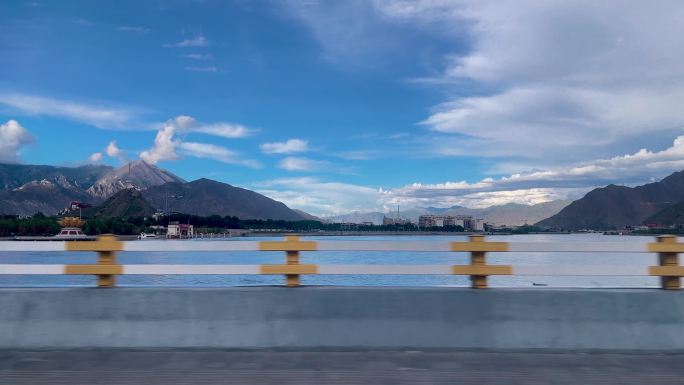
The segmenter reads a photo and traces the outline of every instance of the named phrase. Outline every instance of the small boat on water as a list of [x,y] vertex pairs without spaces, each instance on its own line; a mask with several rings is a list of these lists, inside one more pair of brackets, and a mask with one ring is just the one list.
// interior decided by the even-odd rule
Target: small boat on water
[[157,238],[156,234],[149,234],[142,232],[138,237],[138,239],[142,240],[145,239],[153,239]]

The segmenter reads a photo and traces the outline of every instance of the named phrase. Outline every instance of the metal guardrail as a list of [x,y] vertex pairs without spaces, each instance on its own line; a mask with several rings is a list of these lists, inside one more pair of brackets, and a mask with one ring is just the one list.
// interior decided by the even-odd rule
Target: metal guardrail
[[[140,241],[122,242],[114,235],[104,235],[93,241],[39,242],[0,242],[0,252],[41,251],[49,252],[70,251],[98,252],[98,264],[39,265],[35,264],[0,264],[0,275],[7,274],[15,275],[40,274],[97,275],[99,287],[115,287],[116,275],[284,275],[286,286],[300,286],[300,275],[318,274],[341,275],[469,275],[472,288],[483,289],[488,287],[488,275],[571,276],[657,276],[661,278],[661,288],[668,290],[680,289],[680,277],[684,276],[684,266],[680,266],[678,254],[684,252],[684,243],[678,243],[676,236],[659,236],[656,243],[649,243],[645,249],[639,250],[625,243],[566,243],[486,242],[484,235],[471,235],[468,242],[437,242],[337,241],[302,241],[296,236],[287,236],[284,241],[244,241],[236,242],[214,241],[194,242]],[[487,252],[559,252],[658,253],[659,265],[645,268],[636,266],[527,266],[495,265],[487,264],[486,256]],[[195,252],[218,251],[234,252],[249,251],[284,251],[286,256],[285,264],[245,265],[122,265],[117,263],[116,254],[123,251],[163,251],[172,252],[191,251]],[[301,251],[466,252],[470,253],[470,265],[338,265],[300,264]]]

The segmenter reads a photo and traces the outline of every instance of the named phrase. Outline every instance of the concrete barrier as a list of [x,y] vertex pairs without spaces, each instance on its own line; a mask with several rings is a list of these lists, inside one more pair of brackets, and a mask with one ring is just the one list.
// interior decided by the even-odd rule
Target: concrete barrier
[[48,289],[0,289],[0,348],[86,348],[103,347],[158,348],[188,347],[197,348],[378,349],[409,348],[519,350],[529,349],[632,350],[684,351],[684,293],[655,290],[607,290],[597,289],[575,290],[523,290],[507,289],[479,290],[444,288],[379,288],[305,287],[292,289],[277,287],[244,288],[129,288],[107,289],[74,288]]

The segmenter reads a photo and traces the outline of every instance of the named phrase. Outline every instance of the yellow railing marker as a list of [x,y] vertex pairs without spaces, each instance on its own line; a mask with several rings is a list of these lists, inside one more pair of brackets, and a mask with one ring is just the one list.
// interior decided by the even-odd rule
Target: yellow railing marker
[[123,269],[121,265],[117,264],[116,257],[116,251],[123,251],[123,243],[114,235],[100,235],[96,241],[69,241],[65,243],[65,250],[70,251],[91,251],[98,252],[98,265],[65,265],[65,274],[93,274],[98,276],[98,287],[115,287],[116,275],[123,274]]
[[[291,235],[285,237],[285,241],[281,242],[275,241],[264,241],[259,243],[259,249],[262,251],[286,251],[286,265],[265,265],[261,267],[262,274],[285,274],[286,278],[286,286],[290,287],[299,286],[301,283],[300,278],[300,274],[315,274],[317,269],[315,265],[300,265],[300,251],[313,251],[317,250],[317,243],[312,241],[300,241],[298,236]],[[270,271],[270,273],[263,273],[265,271]]]
[[653,266],[649,268],[649,275],[660,276],[661,282],[661,287],[666,290],[677,290],[681,288],[680,277],[684,275],[684,267],[679,266],[679,260],[678,253],[684,251],[684,244],[678,243],[675,235],[665,235],[657,237],[657,243],[648,244],[648,251],[653,252],[658,252],[659,266]]
[[460,252],[470,252],[471,261],[471,265],[467,266],[459,266],[457,265],[452,267],[452,273],[456,275],[470,275],[471,283],[471,287],[477,289],[484,289],[488,287],[488,275],[512,275],[512,267],[505,265],[486,265],[486,252],[503,252],[508,251],[508,243],[502,242],[485,242],[485,235],[469,235],[469,242],[451,242],[451,251]]

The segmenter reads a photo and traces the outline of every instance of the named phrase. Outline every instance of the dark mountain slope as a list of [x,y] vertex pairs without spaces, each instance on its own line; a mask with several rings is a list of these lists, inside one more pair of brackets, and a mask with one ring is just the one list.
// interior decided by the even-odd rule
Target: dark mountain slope
[[96,207],[83,210],[83,216],[93,218],[130,218],[147,217],[151,216],[155,213],[155,209],[144,199],[140,191],[133,189],[125,189],[116,193],[100,205]]
[[557,214],[538,223],[542,227],[572,230],[586,229],[605,230],[640,224],[656,213],[676,203],[684,200],[684,171],[680,171],[669,176],[661,181],[632,188],[623,186],[610,185],[606,187],[595,189],[588,193],[582,198],[572,203]]
[[229,216],[234,216],[244,219],[261,219],[300,220],[304,219],[301,215],[279,202],[252,191],[236,187],[223,183],[207,179],[200,179],[189,183],[180,183],[174,182],[159,186],[152,187],[142,192],[143,196],[156,208],[164,209],[168,207],[168,211],[204,216],[214,215]]

